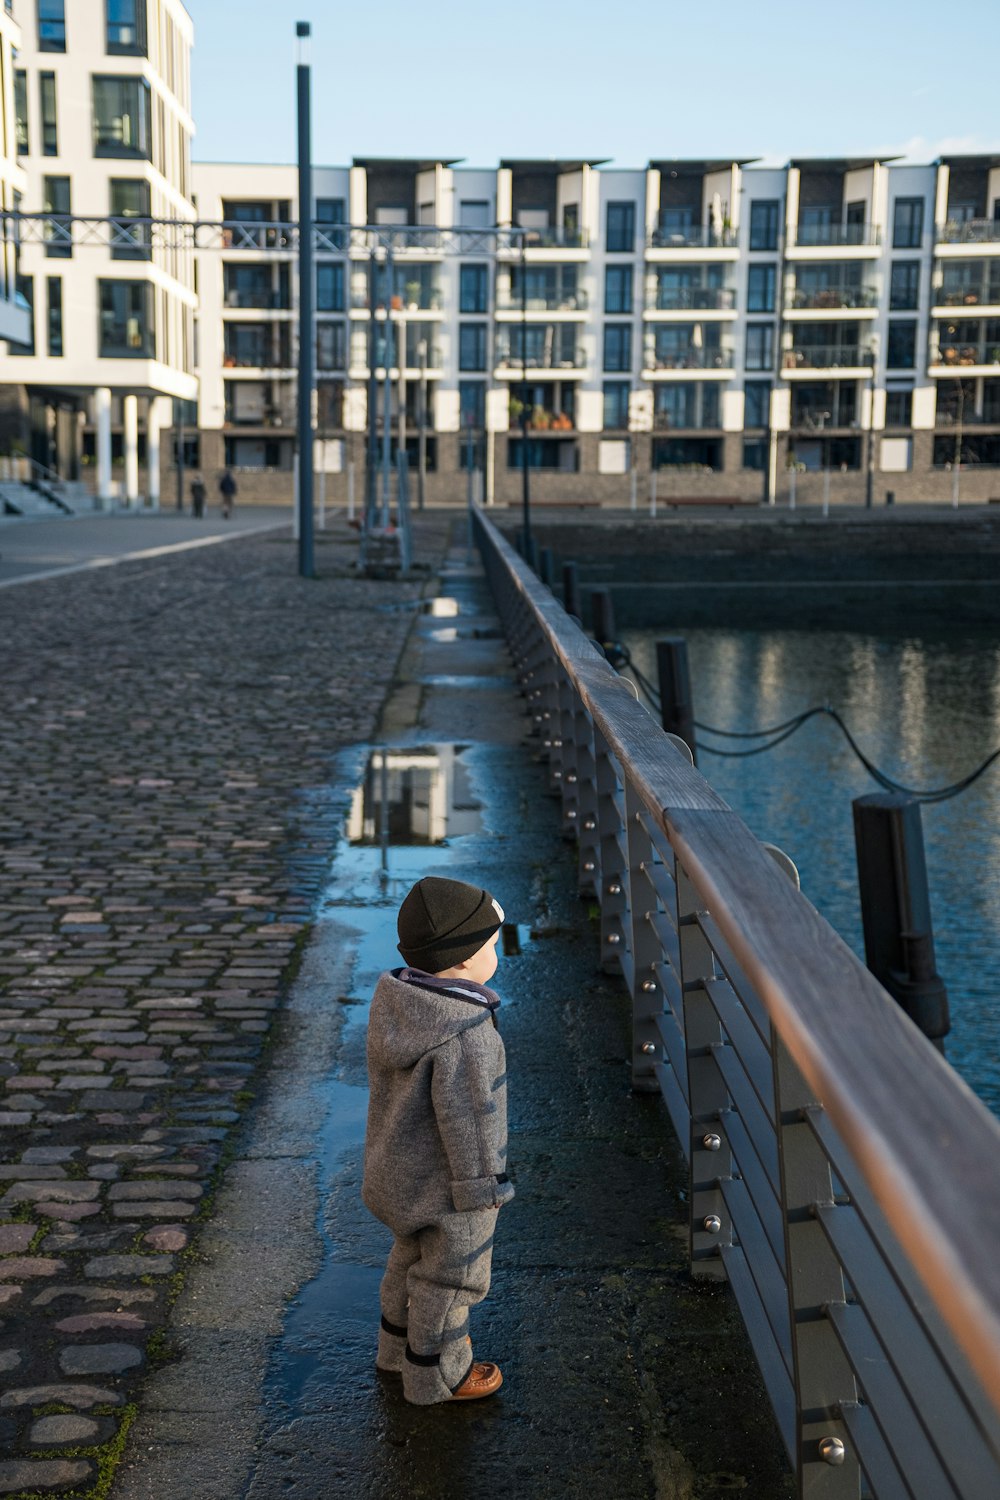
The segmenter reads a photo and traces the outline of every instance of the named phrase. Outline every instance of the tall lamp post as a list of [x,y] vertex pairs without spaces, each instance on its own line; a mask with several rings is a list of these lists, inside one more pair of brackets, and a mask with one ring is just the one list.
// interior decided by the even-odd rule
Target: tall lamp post
[[307,59],[307,44],[311,34],[310,23],[296,22],[297,49],[298,179],[299,214],[299,355],[298,378],[298,493],[299,575],[306,578],[314,578],[313,493],[313,447],[312,410],[314,387],[313,314],[313,222],[310,103],[310,69]]
[[957,509],[959,505],[960,483],[963,437],[964,407],[965,393],[963,380],[960,376],[958,380],[955,447],[952,471],[952,490],[951,503],[953,508]]

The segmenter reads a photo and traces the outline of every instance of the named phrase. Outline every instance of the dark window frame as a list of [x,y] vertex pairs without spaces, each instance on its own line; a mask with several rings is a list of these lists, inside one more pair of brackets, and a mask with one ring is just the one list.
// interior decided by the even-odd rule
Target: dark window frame
[[[120,56],[148,56],[146,0],[105,0],[105,50],[107,55]],[[128,30],[134,31],[134,40],[122,41],[119,34]],[[127,7],[132,10],[129,18],[113,16],[113,12],[124,11]],[[113,31],[118,31],[119,37],[113,37]]]
[[[58,53],[65,53],[67,49],[66,38],[65,0],[38,0],[37,14],[38,48],[39,52]],[[43,15],[43,8],[56,13]]]
[[[93,74],[91,78],[91,99],[93,140],[93,155],[100,158],[152,160],[152,94],[149,82],[138,75]],[[134,102],[137,106],[134,117],[138,122],[138,145],[126,145],[109,136],[98,133],[103,128],[106,132],[111,120],[126,119],[125,111],[119,116],[111,115],[108,120],[100,122],[98,112],[98,95],[107,84],[119,89],[131,88],[135,90]]]
[[462,372],[483,373],[487,370],[488,350],[488,324],[484,322],[468,323],[459,324],[458,370]]
[[489,266],[484,262],[460,263],[459,272],[459,313],[483,315],[488,312],[489,300]]
[[[916,311],[919,305],[920,273],[921,264],[919,260],[892,260],[890,270],[889,303],[889,311]],[[897,278],[900,284],[897,288]]]
[[[155,288],[151,282],[142,279],[120,278],[98,278],[98,358],[121,359],[156,359],[156,305]],[[126,329],[129,320],[136,313],[127,306],[122,309],[106,307],[106,298],[113,297],[122,287],[141,294],[144,304],[141,310],[140,342],[129,347],[127,343],[109,345],[106,320],[109,315],[117,318]]]
[[919,249],[922,244],[925,201],[923,197],[911,197],[896,197],[893,202],[893,227],[892,248]]
[[55,72],[46,70],[39,73],[39,92],[41,147],[41,154],[47,157],[58,156],[58,116]]
[[[916,367],[918,320],[914,318],[889,319],[886,344],[886,364],[888,369],[912,369]],[[902,352],[903,358],[894,358],[893,355]],[[901,351],[899,347],[901,342],[903,346]]]
[[[773,262],[749,263],[747,286],[747,313],[774,313],[776,308],[777,264]],[[754,280],[762,276],[765,282],[765,288],[755,293]],[[755,296],[760,304],[755,306]]]
[[46,330],[47,352],[50,357],[60,357],[64,356],[62,277],[50,276],[46,278]]
[[[630,381],[613,380],[602,382],[602,430],[607,431],[627,431],[629,427],[629,408],[632,386]],[[625,418],[620,421],[609,421],[609,403],[613,405],[612,415]]]
[[[745,370],[753,372],[773,371],[775,364],[775,323],[749,323],[746,328],[746,337],[744,366]],[[752,342],[755,343],[758,335],[763,348],[752,357]]]
[[345,310],[345,287],[344,264],[339,261],[321,261],[316,264],[316,312],[327,312],[340,313]]
[[[772,252],[777,250],[780,233],[780,199],[752,199],[750,205],[748,249],[752,251]],[[754,221],[764,219],[763,225]]]
[[605,323],[603,333],[603,348],[602,371],[609,373],[632,374],[633,350],[633,325],[627,322],[622,323]]
[[[607,253],[634,253],[635,247],[636,219],[636,204],[634,200],[612,200],[606,204],[605,227],[605,249]],[[621,224],[616,223],[613,231],[612,225],[620,216]]]
[[615,263],[605,266],[604,313],[619,316],[632,314],[634,307],[634,266],[630,263]]

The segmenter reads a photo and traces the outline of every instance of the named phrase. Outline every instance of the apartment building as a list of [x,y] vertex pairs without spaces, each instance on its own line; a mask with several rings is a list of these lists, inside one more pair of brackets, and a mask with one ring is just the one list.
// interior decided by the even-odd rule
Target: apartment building
[[[24,214],[46,216],[22,226],[16,285],[30,309],[30,326],[22,343],[11,342],[0,366],[0,444],[5,452],[26,452],[37,467],[73,481],[86,476],[99,498],[156,505],[160,500],[161,435],[198,395],[193,363],[195,294],[193,253],[180,247],[178,235],[142,221],[192,221],[190,146],[193,129],[190,100],[191,18],[177,0],[16,0],[21,35],[13,65],[14,126]],[[70,216],[103,222],[74,232]]]
[[[367,443],[406,449],[414,467],[422,454],[429,501],[464,499],[469,464],[482,471],[486,499],[509,504],[520,498],[525,444],[537,500],[646,501],[654,472],[658,497],[843,501],[988,499],[1000,464],[1000,157],[966,155],[919,167],[873,158],[795,159],[779,169],[743,160],[652,160],[642,170],[609,169],[597,160],[503,160],[496,169],[471,169],[451,161],[355,159],[350,167],[316,169],[314,213],[321,233],[316,272],[317,461],[342,499],[350,465],[360,480]],[[199,462],[242,470],[244,494],[292,494],[297,287],[288,225],[297,218],[296,175],[291,166],[252,167],[213,163],[194,166],[199,215],[269,227],[270,236],[233,234],[231,247],[199,256]],[[364,225],[399,229],[373,252]]]
[[[0,12],[0,211],[14,209],[20,204],[25,188],[25,174],[17,159],[14,89],[14,58],[21,43],[21,33],[12,13],[12,0],[6,0]],[[16,287],[16,259],[13,245],[3,241],[0,245],[0,339],[24,340],[28,336],[29,324],[27,308],[21,304]]]

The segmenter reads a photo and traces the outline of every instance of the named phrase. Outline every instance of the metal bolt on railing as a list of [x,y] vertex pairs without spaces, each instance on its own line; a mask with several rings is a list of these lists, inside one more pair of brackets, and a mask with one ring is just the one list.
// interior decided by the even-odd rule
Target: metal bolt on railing
[[607,889],[609,894],[616,896],[620,894],[622,889],[620,882],[614,880],[609,882]]
[[583,868],[586,873],[592,873],[595,869],[595,865],[594,861],[589,860],[583,862]]
[[655,981],[651,980],[642,981],[641,990],[646,993],[652,993],[656,991],[657,985]]
[[588,817],[584,822],[584,828],[588,831],[594,831],[596,828],[596,821],[592,818]]
[[554,738],[552,741],[553,748],[562,748],[563,744],[563,740],[560,738]]
[[619,934],[615,933],[609,933],[606,940],[609,945],[616,946],[620,944],[621,938]]
[[[567,818],[576,818],[576,807],[567,807],[566,812]],[[593,869],[593,865],[591,865],[591,869]]]
[[839,1438],[832,1436],[828,1436],[819,1441],[818,1448],[819,1455],[824,1462],[832,1466],[838,1466],[844,1464],[846,1457],[846,1450],[843,1441]]
[[648,1055],[655,1055],[657,1051],[656,1043],[647,1042],[642,1044],[641,1049],[642,1053]]
[[575,784],[578,779],[576,772],[571,771],[567,773],[565,780],[570,784]]
[[716,1152],[720,1150],[722,1145],[721,1137],[715,1133],[709,1133],[704,1136],[702,1142],[703,1148],[712,1152]]
[[702,1222],[702,1226],[707,1233],[718,1234],[721,1230],[722,1226],[722,1222],[719,1216],[714,1214],[706,1215]]

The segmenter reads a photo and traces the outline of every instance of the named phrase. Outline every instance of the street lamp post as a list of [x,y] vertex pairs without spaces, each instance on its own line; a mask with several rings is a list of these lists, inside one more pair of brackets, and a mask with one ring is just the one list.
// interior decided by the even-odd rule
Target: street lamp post
[[958,399],[956,419],[956,432],[954,456],[952,468],[952,507],[957,509],[959,505],[960,481],[963,435],[964,403],[965,396],[964,382],[960,376],[958,382]]
[[299,337],[298,368],[298,496],[299,574],[306,578],[314,577],[313,496],[313,449],[312,408],[314,388],[313,317],[313,227],[310,98],[310,68],[306,60],[308,40],[311,34],[311,23],[300,21],[295,24],[298,41],[297,87],[299,234]]
[[521,245],[522,381],[522,404],[520,416],[522,443],[522,487],[524,556],[530,564],[532,556],[532,545],[530,511],[530,492],[528,438],[528,424],[527,339],[527,294],[525,237],[522,231]]

